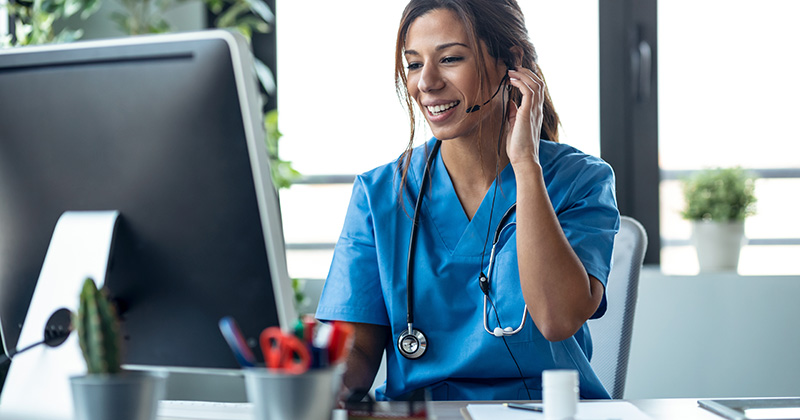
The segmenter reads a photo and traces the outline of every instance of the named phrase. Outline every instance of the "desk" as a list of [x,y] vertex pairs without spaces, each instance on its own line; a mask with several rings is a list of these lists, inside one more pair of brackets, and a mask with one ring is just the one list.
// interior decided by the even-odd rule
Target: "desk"
[[[682,398],[678,399],[651,399],[627,400],[655,420],[722,420],[724,419],[698,406],[696,398]],[[500,403],[497,401],[436,401],[431,403],[432,414],[431,418],[437,420],[464,420],[460,410],[470,404],[477,404],[481,403],[494,404]],[[377,405],[387,407],[398,407],[395,411],[402,412],[408,404],[404,402],[378,402]],[[15,420],[43,420],[34,416],[18,418]],[[206,419],[211,418],[207,412],[202,418]],[[184,419],[190,419],[190,417],[180,417]]]
[[[680,399],[652,399],[630,400],[628,401],[656,420],[721,420],[722,418],[702,408],[697,405],[697,399],[689,398],[682,398]],[[432,410],[436,420],[465,420],[459,411],[468,404],[480,402],[456,401],[437,401],[432,403]],[[392,402],[390,403],[380,402],[377,404],[406,404]],[[499,402],[493,401],[487,401],[486,403],[496,404]]]

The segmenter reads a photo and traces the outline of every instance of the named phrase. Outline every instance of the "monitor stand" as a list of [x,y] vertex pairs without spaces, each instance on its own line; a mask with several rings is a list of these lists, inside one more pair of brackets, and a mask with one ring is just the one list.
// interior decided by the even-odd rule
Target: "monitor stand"
[[[46,324],[53,313],[62,307],[76,313],[79,303],[79,294],[85,279],[91,276],[101,288],[105,279],[119,211],[69,211],[62,214],[56,225],[18,342],[18,350],[43,340]],[[37,346],[13,358],[0,397],[0,418],[51,419],[72,419],[73,407],[69,380],[70,376],[85,374],[86,370],[76,334],[72,334],[59,347]]]
[[246,392],[244,376],[242,369],[234,369],[163,366],[133,365],[123,365],[124,369],[163,372],[168,373],[164,400],[180,401],[199,401],[233,403],[243,403],[248,401]]

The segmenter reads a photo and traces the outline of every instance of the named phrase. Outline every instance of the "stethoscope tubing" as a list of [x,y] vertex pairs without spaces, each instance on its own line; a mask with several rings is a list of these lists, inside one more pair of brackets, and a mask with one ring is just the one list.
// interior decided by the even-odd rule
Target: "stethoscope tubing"
[[407,321],[409,334],[413,334],[414,294],[414,274],[413,265],[416,245],[416,241],[422,202],[422,196],[425,192],[429,177],[430,168],[441,144],[441,140],[437,139],[427,159],[423,173],[419,191],[415,206],[413,221],[409,242],[409,247],[407,261],[406,279],[407,293]]
[[[501,218],[494,235],[491,249],[489,262],[486,276],[487,282],[490,281],[492,272],[497,243],[499,242],[500,237],[505,230],[510,227],[516,225],[516,222],[506,223],[509,218],[516,209],[516,203],[513,203],[507,210]],[[514,330],[500,329],[490,330],[488,324],[488,289],[484,292],[483,303],[483,322],[485,331],[497,337],[514,335],[520,332],[524,327],[528,314],[527,305],[525,306],[519,326]]]

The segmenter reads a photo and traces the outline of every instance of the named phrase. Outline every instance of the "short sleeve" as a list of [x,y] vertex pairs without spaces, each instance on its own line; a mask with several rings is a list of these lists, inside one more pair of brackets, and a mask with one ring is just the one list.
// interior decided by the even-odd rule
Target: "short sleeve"
[[381,286],[374,230],[374,216],[363,179],[359,176],[355,182],[343,229],[335,248],[332,263],[317,307],[316,318],[323,320],[336,320],[383,325],[389,325],[388,317]]
[[[582,262],[588,274],[598,279],[606,287],[611,264],[614,238],[619,228],[619,213],[616,205],[614,173],[610,166],[604,162],[598,160],[585,166],[573,183],[569,198],[565,201],[571,203],[557,213],[562,228],[575,253]],[[605,313],[607,305],[605,292],[600,305],[591,318],[599,318]]]

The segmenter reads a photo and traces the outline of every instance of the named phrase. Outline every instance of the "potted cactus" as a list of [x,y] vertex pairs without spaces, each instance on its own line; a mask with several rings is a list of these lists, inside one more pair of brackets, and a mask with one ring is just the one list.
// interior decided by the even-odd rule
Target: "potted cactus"
[[121,338],[119,321],[114,307],[109,300],[106,291],[98,289],[93,279],[87,278],[84,282],[81,292],[78,312],[74,314],[72,324],[78,335],[80,347],[87,366],[87,375],[70,377],[76,420],[152,420],[156,418],[158,402],[163,396],[165,387],[165,377],[156,373],[127,371],[121,368]]

